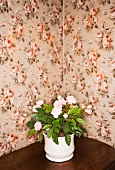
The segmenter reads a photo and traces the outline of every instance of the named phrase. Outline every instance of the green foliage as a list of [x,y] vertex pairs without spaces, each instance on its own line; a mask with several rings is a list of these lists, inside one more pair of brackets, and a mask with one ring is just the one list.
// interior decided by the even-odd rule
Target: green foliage
[[79,123],[84,125],[85,126],[86,126],[86,122],[81,118],[77,117],[79,118],[76,118],[76,121]]
[[71,126],[69,122],[67,122],[63,124],[63,128],[64,134],[71,132]]
[[41,131],[38,136],[38,139],[41,143],[43,139],[43,133]]
[[58,144],[59,144],[58,137],[58,133],[57,132],[53,132],[52,134],[52,138],[55,143]]
[[53,133],[53,128],[52,128],[50,129],[49,129],[46,131],[48,138],[51,138]]
[[28,133],[28,136],[30,136],[34,134],[35,134],[36,130],[35,132],[35,129],[30,129]]
[[78,115],[81,111],[83,109],[80,108],[74,107],[72,108],[68,111],[68,115],[72,114],[73,115]]
[[65,136],[65,140],[68,146],[70,146],[71,140],[71,138],[69,134],[66,134]]
[[50,124],[45,124],[47,125],[43,125],[45,126],[41,129],[45,130],[53,126]]
[[73,119],[67,119],[65,120],[71,122],[72,127],[73,126],[76,126],[76,121]]
[[[58,143],[58,137],[60,133],[60,131],[63,131],[63,133],[65,136],[65,140],[68,146],[69,145],[71,141],[70,134],[74,134],[79,137],[85,132],[82,126],[78,126],[79,123],[83,125],[86,125],[85,121],[81,118],[78,116],[81,111],[81,108],[76,108],[78,107],[71,108],[68,112],[68,117],[67,119],[63,119],[63,115],[60,115],[58,119],[55,119],[49,112],[51,111],[52,107],[49,107],[51,106],[45,104],[44,107],[44,109],[40,108],[37,108],[38,113],[30,115],[32,120],[31,120],[26,124],[27,126],[30,130],[28,133],[28,136],[35,134],[34,125],[37,121],[39,121],[44,125],[39,133],[38,138],[40,142],[43,140],[43,131],[45,130],[48,137],[49,138],[53,137],[52,138],[52,139],[57,145]],[[67,109],[69,105],[66,105],[68,106],[64,109]]]
[[[83,118],[85,111],[86,110],[81,108],[83,107],[79,107],[75,104],[70,104],[67,102],[64,103],[62,107],[62,111],[59,115],[58,118],[51,114],[52,110],[54,107],[54,105],[42,104],[42,107],[36,108],[37,113],[33,113],[31,116],[31,120],[25,125],[29,128],[28,136],[34,135],[34,134],[38,133],[38,139],[41,143],[43,139],[43,132],[44,134],[44,131],[48,138],[52,138],[53,141],[57,144],[58,144],[58,137],[63,135],[64,137],[65,135],[65,141],[68,146],[69,146],[71,142],[71,138],[70,135],[73,134],[79,137],[84,133],[86,133],[86,131],[84,127],[82,126],[86,126],[86,122],[83,119]],[[40,122],[42,127],[38,132],[35,131],[34,126],[36,122]],[[56,101],[55,99],[54,103]],[[64,117],[65,116],[67,117]]]
[[53,121],[52,123],[53,127],[60,127],[60,120],[58,119],[54,120]]
[[53,127],[53,131],[59,134],[59,129],[55,127]]
[[37,114],[32,114],[31,117],[32,118],[36,121],[40,120],[39,119],[39,115]]
[[45,104],[44,105],[43,109],[44,109],[46,113],[50,113],[52,110],[52,106]]
[[36,108],[36,109],[40,115],[41,112],[41,114],[46,112],[45,111],[43,108]]
[[34,124],[37,122],[33,120],[29,120],[31,121],[27,122],[26,126],[30,129],[33,129],[34,128]]

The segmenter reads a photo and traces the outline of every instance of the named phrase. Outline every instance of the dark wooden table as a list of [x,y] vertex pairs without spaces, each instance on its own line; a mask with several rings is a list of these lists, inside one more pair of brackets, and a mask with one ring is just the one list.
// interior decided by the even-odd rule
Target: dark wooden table
[[[45,155],[43,147],[43,143],[38,142],[29,146],[13,152],[3,156],[0,159],[0,170],[102,170],[106,167],[113,161],[115,160],[115,149],[111,147],[110,146],[95,140],[82,137],[83,138],[77,138],[75,141],[75,145],[76,149],[75,150],[74,157],[70,160],[66,162],[60,163],[55,163],[50,161],[45,158]],[[115,170],[115,169],[106,169],[109,170]]]

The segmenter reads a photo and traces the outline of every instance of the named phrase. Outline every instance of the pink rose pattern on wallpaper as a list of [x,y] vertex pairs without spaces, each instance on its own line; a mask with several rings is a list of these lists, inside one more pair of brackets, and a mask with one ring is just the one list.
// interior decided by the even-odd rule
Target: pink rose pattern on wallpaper
[[115,35],[115,4],[114,0],[97,0],[93,1],[89,0],[65,0],[64,25],[64,62],[63,66],[64,72],[64,85],[65,93],[72,94],[76,94],[76,98],[81,102],[85,102],[89,101],[93,106],[94,110],[94,114],[90,117],[86,117],[88,125],[88,137],[96,139],[109,144],[112,146],[115,146],[115,85],[115,41],[114,39]]
[[[93,106],[93,114],[86,117],[88,134],[88,137],[96,139],[115,147],[115,134],[114,130],[115,118],[114,84],[115,70],[115,42],[114,38],[115,32],[115,7],[114,0],[109,1],[105,0],[96,0],[92,2],[91,0],[63,0],[65,1],[47,0],[0,0],[0,72],[1,76],[0,87],[0,156],[28,145],[36,141],[35,140],[36,136],[34,136],[27,138],[27,129],[25,125],[29,118],[28,116],[31,112],[33,107],[38,100],[45,100],[49,101],[53,98],[55,93],[68,94],[74,95],[79,102],[84,103],[89,100],[89,101]],[[64,24],[63,21],[63,11],[64,13]],[[63,9],[63,1],[64,3],[64,12]],[[64,32],[64,40],[63,37],[63,30]]]
[[39,99],[51,100],[54,96],[55,93],[60,93],[62,86],[62,22],[62,2],[41,0],[1,0],[0,3],[0,72],[1,76],[0,87],[0,157],[4,154],[23,147],[35,142],[36,136],[27,137],[27,132],[26,123],[30,117],[28,115],[32,112],[32,108]]

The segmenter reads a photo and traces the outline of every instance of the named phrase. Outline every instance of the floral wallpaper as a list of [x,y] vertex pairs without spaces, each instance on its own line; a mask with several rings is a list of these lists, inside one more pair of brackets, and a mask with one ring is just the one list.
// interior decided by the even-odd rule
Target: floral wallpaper
[[115,73],[115,42],[114,38],[115,32],[115,4],[114,0],[93,0],[95,1],[87,0],[22,0],[0,0],[0,76],[1,74],[0,83],[0,156],[21,148],[26,146],[36,141],[36,136],[27,137],[28,130],[26,127],[26,123],[32,110],[33,105],[40,99],[50,102],[56,93],[62,95],[73,94],[80,103],[91,103],[93,107],[93,113],[85,117],[87,124],[88,137],[101,141],[115,147],[115,132],[114,128],[115,124],[115,87],[114,83]]
[[90,102],[93,107],[93,111],[92,115],[86,116],[88,136],[89,138],[93,138],[110,145],[115,147],[115,1],[113,0],[76,0],[65,0],[64,3],[64,53],[63,60],[64,78],[63,89],[65,94],[70,94],[75,95],[79,102],[84,103]]
[[62,85],[62,19],[63,21],[62,12],[62,2],[54,0],[14,0],[0,0],[0,76],[1,74],[0,83],[0,156],[28,145],[35,141],[35,136],[28,138],[27,133],[26,123],[29,119],[29,115],[32,111],[32,108],[39,99],[51,100],[55,93],[61,93]]

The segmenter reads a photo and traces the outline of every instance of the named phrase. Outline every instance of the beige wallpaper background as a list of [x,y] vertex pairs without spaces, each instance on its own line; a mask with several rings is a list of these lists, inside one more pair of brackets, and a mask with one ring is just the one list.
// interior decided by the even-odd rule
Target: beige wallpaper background
[[78,100],[78,101],[83,103],[90,102],[93,106],[93,115],[86,117],[88,134],[88,137],[93,138],[108,144],[115,147],[115,1],[113,0],[110,1],[106,0],[70,0],[65,0],[64,7],[64,60],[63,64],[64,70],[64,93],[73,94]]
[[78,101],[82,103],[89,102],[93,105],[93,114],[86,117],[88,134],[88,137],[93,138],[115,147],[115,79],[115,42],[114,38],[115,34],[115,5],[114,0],[109,1],[105,0],[94,0],[93,2],[89,0],[66,0],[62,1],[50,0],[1,0],[0,3],[0,76],[1,74],[0,83],[0,156],[26,146],[34,142],[36,137],[33,136],[28,139],[27,134],[28,131],[25,125],[28,120],[33,105],[40,99],[44,99],[49,102],[54,97],[55,93],[63,95],[71,94],[75,96]]

